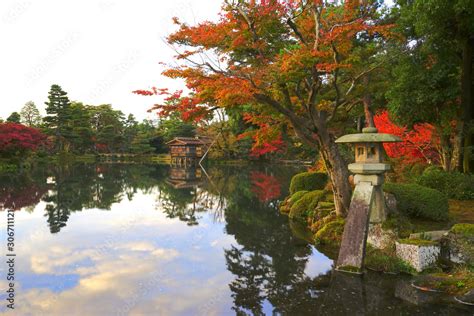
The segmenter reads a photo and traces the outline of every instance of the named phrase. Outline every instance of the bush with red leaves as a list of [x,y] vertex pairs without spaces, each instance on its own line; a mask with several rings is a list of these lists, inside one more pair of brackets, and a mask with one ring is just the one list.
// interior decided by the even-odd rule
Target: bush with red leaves
[[8,157],[16,155],[22,155],[28,152],[35,151],[46,142],[46,135],[41,132],[40,130],[17,123],[0,123],[0,155]]

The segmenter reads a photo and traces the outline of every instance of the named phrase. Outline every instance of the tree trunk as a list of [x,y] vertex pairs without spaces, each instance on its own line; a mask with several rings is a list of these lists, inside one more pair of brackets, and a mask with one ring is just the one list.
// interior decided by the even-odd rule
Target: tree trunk
[[349,209],[351,198],[351,189],[349,181],[349,172],[346,163],[342,157],[336,144],[333,137],[328,133],[326,123],[320,123],[318,127],[318,132],[317,137],[314,137],[302,128],[302,126],[292,121],[292,125],[298,137],[309,146],[318,149],[321,155],[330,179],[334,195],[334,199],[336,214],[343,217],[347,215]]
[[[364,91],[363,102],[364,110],[366,125],[368,127],[375,127],[373,115],[373,113],[371,109],[371,103],[372,99],[371,98],[370,93],[367,89]],[[367,76],[364,76],[364,86],[368,88],[369,82],[369,75],[365,75]]]
[[451,157],[450,170],[448,171],[461,171],[461,163],[463,154],[463,150],[462,146],[463,142],[463,133],[465,124],[464,121],[460,120],[457,124],[456,130],[451,142],[452,142],[450,147],[452,148]]
[[255,98],[259,101],[267,104],[271,106],[276,110],[284,115],[289,119],[294,130],[298,138],[311,147],[319,149],[331,182],[334,195],[335,206],[337,215],[346,216],[349,209],[351,198],[351,188],[349,182],[349,173],[347,165],[340,153],[334,138],[329,132],[326,120],[327,112],[321,111],[315,116],[305,118],[298,116],[290,110],[264,94],[254,94]]
[[349,181],[349,171],[346,163],[341,155],[333,136],[329,134],[326,126],[319,126],[318,131],[320,151],[322,157],[332,185],[334,196],[334,201],[337,215],[345,217],[348,213],[351,199],[351,189]]
[[463,46],[462,59],[461,89],[461,100],[463,115],[462,117],[463,121],[460,138],[462,137],[461,143],[463,144],[462,157],[460,153],[460,159],[462,162],[463,171],[467,174],[470,170],[470,156],[471,134],[471,130],[470,126],[474,110],[473,109],[472,95],[473,77],[473,69],[472,71],[473,62],[474,36],[473,38],[467,38]]
[[[440,153],[441,164],[443,168],[444,171],[450,171],[451,169],[451,150],[448,136],[442,134],[442,132],[437,132],[439,133],[440,143],[439,153]],[[440,130],[439,127],[438,130]]]

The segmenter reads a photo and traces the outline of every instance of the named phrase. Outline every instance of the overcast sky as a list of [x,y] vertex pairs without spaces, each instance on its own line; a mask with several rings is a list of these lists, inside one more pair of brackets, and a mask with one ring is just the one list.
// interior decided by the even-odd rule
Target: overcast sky
[[0,52],[0,117],[5,119],[12,111],[19,111],[27,101],[32,100],[44,114],[44,105],[51,84],[59,84],[66,91],[71,99],[94,105],[109,103],[126,114],[132,113],[139,119],[155,116],[146,112],[154,102],[153,97],[134,96],[131,91],[137,89],[145,89],[151,86],[175,88],[182,88],[182,82],[168,79],[160,75],[163,69],[159,62],[172,62],[173,51],[165,45],[164,38],[176,28],[171,19],[175,15],[182,21],[191,22],[211,19],[215,20],[222,0],[181,0],[171,1],[149,0],[17,0],[0,0],[0,37],[3,43]]

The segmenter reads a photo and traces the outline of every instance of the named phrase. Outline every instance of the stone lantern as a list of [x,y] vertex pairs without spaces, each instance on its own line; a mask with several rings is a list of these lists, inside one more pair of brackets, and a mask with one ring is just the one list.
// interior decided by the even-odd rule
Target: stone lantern
[[348,169],[355,174],[354,180],[355,186],[349,212],[346,220],[341,247],[336,265],[337,269],[346,271],[359,272],[362,270],[369,223],[369,218],[371,223],[380,223],[384,221],[387,216],[382,185],[384,181],[384,173],[390,169],[390,165],[385,162],[385,152],[383,148],[383,143],[392,142],[400,142],[401,138],[388,134],[384,134],[378,133],[377,128],[369,127],[363,129],[362,133],[345,135],[336,140],[336,143],[350,143],[354,144],[355,150],[355,163],[349,164]]

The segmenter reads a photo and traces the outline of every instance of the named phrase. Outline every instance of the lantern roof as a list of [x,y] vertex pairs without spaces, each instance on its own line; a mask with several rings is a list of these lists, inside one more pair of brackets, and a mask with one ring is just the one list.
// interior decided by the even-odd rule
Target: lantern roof
[[362,133],[351,134],[345,135],[339,138],[334,142],[339,143],[378,143],[399,142],[403,141],[398,137],[390,134],[378,133],[378,129],[371,127],[367,127],[362,130]]

